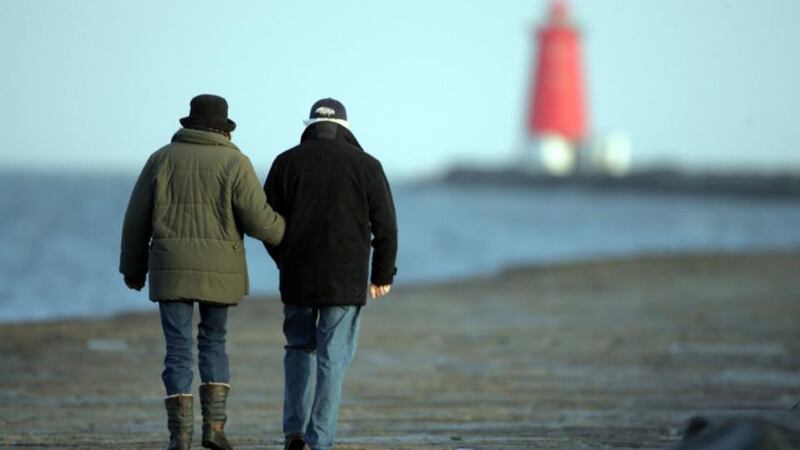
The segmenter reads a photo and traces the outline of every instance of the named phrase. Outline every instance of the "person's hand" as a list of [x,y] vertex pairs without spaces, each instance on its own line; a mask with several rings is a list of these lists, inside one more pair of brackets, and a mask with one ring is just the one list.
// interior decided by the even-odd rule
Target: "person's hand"
[[385,285],[379,286],[371,283],[369,286],[369,292],[373,300],[377,298],[388,294],[391,288],[391,285]]
[[124,276],[124,281],[127,287],[131,289],[139,291],[143,288],[145,284],[145,280],[143,279],[136,279],[128,276]]

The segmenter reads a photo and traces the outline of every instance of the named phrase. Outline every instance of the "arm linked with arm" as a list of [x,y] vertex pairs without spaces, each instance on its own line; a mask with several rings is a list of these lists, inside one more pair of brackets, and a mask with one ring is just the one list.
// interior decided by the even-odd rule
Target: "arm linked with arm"
[[282,240],[285,229],[285,223],[283,217],[274,211],[269,204],[258,180],[251,162],[245,156],[240,164],[233,185],[233,191],[232,196],[234,213],[238,222],[242,227],[243,232],[270,245],[278,245]]
[[[267,176],[263,189],[266,196],[270,201],[272,206],[275,211],[284,216],[284,221],[286,218],[285,195],[280,187],[278,162],[277,158],[272,165]],[[275,261],[276,265],[280,268],[280,245],[269,245],[264,241],[264,246],[271,258]]]

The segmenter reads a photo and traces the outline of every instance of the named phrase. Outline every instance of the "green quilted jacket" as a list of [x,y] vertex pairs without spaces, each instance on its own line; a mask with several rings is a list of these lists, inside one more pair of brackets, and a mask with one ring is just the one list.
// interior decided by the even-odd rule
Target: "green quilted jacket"
[[175,134],[170,144],[155,152],[146,163],[134,187],[123,223],[120,272],[128,277],[143,279],[149,273],[149,294],[152,301],[193,300],[217,304],[236,305],[249,293],[249,287],[243,239],[245,233],[270,245],[278,245],[282,239],[285,227],[284,219],[270,207],[250,161],[229,139],[219,133],[183,128]]

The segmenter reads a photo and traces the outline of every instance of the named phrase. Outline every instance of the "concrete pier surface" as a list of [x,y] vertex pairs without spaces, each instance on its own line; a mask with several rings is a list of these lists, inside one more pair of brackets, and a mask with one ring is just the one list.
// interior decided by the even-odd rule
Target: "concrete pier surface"
[[[742,255],[667,255],[610,261],[512,269],[495,276],[436,285],[399,288],[365,308],[358,354],[345,382],[337,449],[372,449],[664,449],[676,443],[687,420],[698,412],[765,416],[786,413],[800,398],[800,251]],[[166,422],[160,376],[164,347],[156,306],[151,311],[111,317],[0,325],[0,446],[34,448],[161,448],[167,442]],[[232,377],[228,432],[236,448],[282,448],[281,417],[283,379],[282,362],[281,303],[276,299],[249,299],[231,311],[228,340]],[[195,446],[200,449],[200,408],[195,398]]]

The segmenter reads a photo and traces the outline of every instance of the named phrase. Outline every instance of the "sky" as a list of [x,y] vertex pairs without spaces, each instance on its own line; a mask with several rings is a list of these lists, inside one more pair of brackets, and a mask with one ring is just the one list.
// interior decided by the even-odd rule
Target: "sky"
[[[329,95],[345,103],[354,133],[367,151],[381,160],[390,177],[428,176],[461,161],[488,167],[511,163],[526,143],[523,126],[534,51],[534,26],[544,20],[549,2],[542,0],[337,1],[333,2],[298,1],[4,0],[0,4],[0,56],[5,65],[0,73],[0,127],[5,141],[0,147],[0,168],[53,170],[137,172],[151,153],[170,141],[195,94],[210,93],[224,96],[230,104],[230,117],[239,124],[232,139],[252,160],[261,178],[276,155],[297,143],[312,102]],[[582,32],[589,124],[594,137],[621,130],[631,138],[634,166],[669,164],[696,170],[800,170],[800,128],[794,123],[800,115],[797,82],[800,78],[800,1],[788,0],[572,0],[569,5]]]

